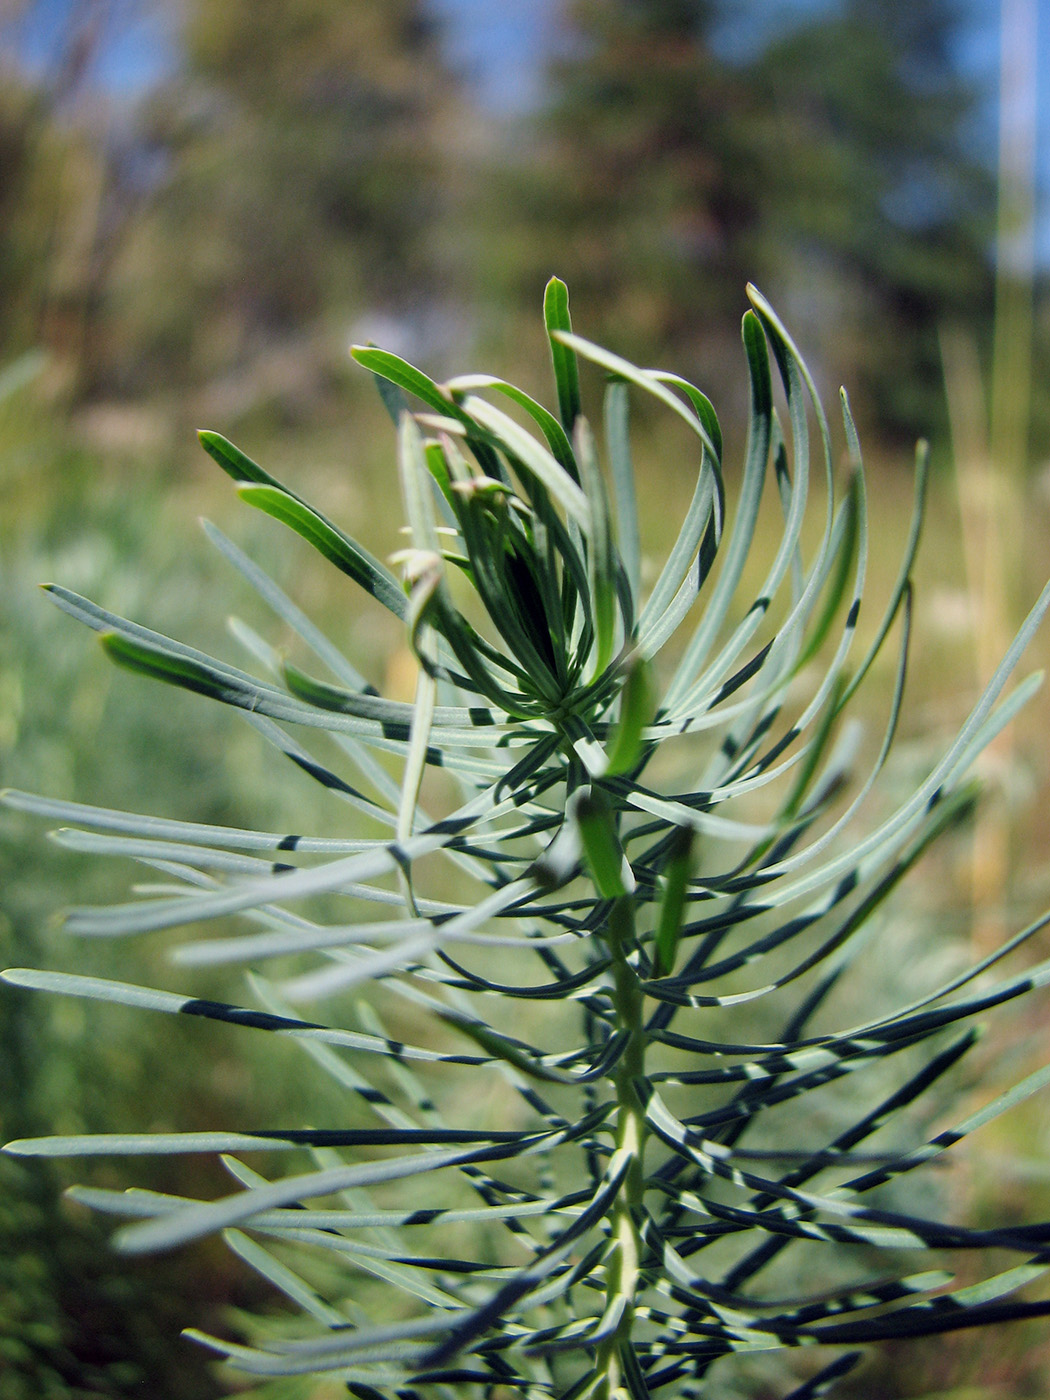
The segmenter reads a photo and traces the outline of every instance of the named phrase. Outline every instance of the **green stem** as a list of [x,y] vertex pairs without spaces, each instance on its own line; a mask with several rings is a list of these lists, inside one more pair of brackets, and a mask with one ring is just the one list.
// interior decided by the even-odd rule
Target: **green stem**
[[613,958],[614,1000],[619,1026],[628,1032],[628,1044],[613,1077],[617,1101],[617,1151],[628,1154],[631,1163],[612,1207],[610,1221],[613,1246],[607,1265],[606,1313],[619,1312],[616,1328],[599,1349],[594,1368],[593,1400],[613,1400],[624,1393],[621,1351],[629,1346],[634,1317],[634,1300],[639,1284],[642,1242],[636,1219],[644,1196],[644,1151],[647,1131],[644,1110],[634,1084],[644,1072],[645,1042],[642,1013],[643,997],[635,970],[627,960],[634,943],[634,898],[628,894],[615,899],[609,916],[607,940]]

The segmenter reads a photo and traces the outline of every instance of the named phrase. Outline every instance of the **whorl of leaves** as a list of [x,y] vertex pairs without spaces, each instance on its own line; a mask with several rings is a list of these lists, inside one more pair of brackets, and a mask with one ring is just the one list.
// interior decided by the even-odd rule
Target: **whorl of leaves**
[[[128,1253],[170,1248],[214,1232],[308,1316],[301,1337],[244,1345],[198,1334],[198,1341],[257,1377],[336,1372],[359,1399],[466,1394],[574,1399],[705,1394],[711,1364],[731,1354],[827,1344],[835,1354],[791,1396],[823,1396],[857,1361],[856,1343],[921,1336],[1050,1311],[1015,1295],[1047,1270],[1050,1222],[975,1230],[911,1212],[908,1177],[1050,1080],[1045,1069],[928,1140],[913,1108],[976,1041],[975,1016],[1050,981],[1050,961],[1015,975],[997,969],[1045,920],[964,971],[859,1025],[842,1026],[828,998],[877,928],[883,902],[934,840],[972,807],[972,761],[1032,693],[1033,680],[1004,695],[1008,678],[1050,600],[1045,590],[981,699],[922,781],[864,825],[859,813],[889,754],[901,705],[926,468],[920,449],[914,517],[895,586],[861,656],[853,656],[868,550],[863,465],[846,398],[841,405],[851,469],[837,507],[829,429],[804,363],[770,306],[754,290],[742,330],[751,387],[747,448],[727,515],[720,425],[705,395],[675,375],[640,369],[572,334],[564,286],[552,281],[545,301],[558,413],[490,375],[439,383],[381,349],[357,348],[397,424],[400,479],[411,532],[399,576],[215,432],[200,439],[246,500],[289,526],[406,627],[420,667],[414,704],[383,698],[253,562],[212,526],[210,539],[328,673],[322,680],[289,663],[245,626],[238,629],[263,675],[242,670],[50,586],[56,604],[94,629],[111,657],[136,671],[236,706],[264,739],[366,820],[352,837],[210,827],[8,793],[9,805],[64,822],[62,845],[137,860],[162,877],[127,904],[69,911],[70,933],[114,938],[235,916],[240,930],[180,945],[180,964],[282,961],[278,983],[250,974],[256,1010],[85,976],[17,969],[3,975],[14,985],[240,1025],[293,1040],[347,1091],[351,1127],[32,1139],[7,1145],[19,1155],[218,1152],[236,1186],[218,1201],[83,1188],[75,1197],[130,1221],[115,1238]],[[650,583],[644,572],[627,420],[630,396],[645,395],[682,421],[694,447],[695,486],[672,549]],[[866,772],[847,706],[891,637],[899,656],[882,739]],[[765,492],[782,516],[782,534],[759,587],[744,582]],[[803,548],[813,430],[827,510],[813,557]],[[581,407],[580,359],[605,374],[601,454]],[[994,1246],[1009,1262],[980,1282],[957,1283],[945,1261]],[[325,1294],[311,1279],[311,1254],[327,1255],[364,1303]],[[423,810],[420,788],[431,766],[460,794],[439,817]],[[835,1117],[808,1109],[807,1095],[856,1073]],[[289,1151],[300,1168],[269,1180],[242,1158]],[[299,1019],[294,1005],[333,997],[345,1024]],[[798,1250],[809,1261],[801,1275],[784,1264]],[[774,409],[774,365],[787,412]]]

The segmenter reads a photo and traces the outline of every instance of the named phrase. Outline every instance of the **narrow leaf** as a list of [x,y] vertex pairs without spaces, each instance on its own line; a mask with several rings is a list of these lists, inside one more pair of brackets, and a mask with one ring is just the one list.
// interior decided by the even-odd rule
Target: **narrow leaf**
[[581,407],[581,400],[577,360],[574,351],[557,338],[557,333],[571,333],[572,328],[569,310],[567,286],[559,279],[553,276],[546,286],[544,298],[544,317],[549,339],[561,419],[566,433],[571,434]]
[[637,764],[642,750],[642,733],[652,721],[656,704],[656,691],[651,666],[639,652],[635,652],[627,664],[627,676],[620,694],[620,715],[607,750],[608,758],[605,775],[611,777],[627,773]]
[[591,787],[582,790],[571,803],[571,815],[579,831],[582,848],[592,877],[601,899],[617,899],[628,894],[634,883],[616,831],[612,807],[608,799],[600,789]]
[[272,485],[251,483],[239,486],[239,494],[248,503],[286,524],[399,618],[404,619],[407,613],[407,597],[395,577],[365,549],[347,536],[323,516],[281,488]]
[[657,976],[667,976],[673,971],[678,943],[681,934],[687,884],[690,875],[695,833],[692,828],[676,827],[670,839],[662,879],[662,890],[654,943],[656,956],[653,966]]

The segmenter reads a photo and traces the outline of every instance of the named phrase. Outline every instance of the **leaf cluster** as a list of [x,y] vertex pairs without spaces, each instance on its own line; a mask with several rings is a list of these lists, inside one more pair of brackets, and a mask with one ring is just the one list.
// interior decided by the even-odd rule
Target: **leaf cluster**
[[[641,369],[573,333],[564,286],[552,281],[544,301],[558,411],[497,378],[472,374],[440,384],[388,351],[358,347],[395,420],[408,535],[401,576],[215,432],[200,439],[246,501],[288,526],[406,628],[420,666],[413,704],[384,698],[233,541],[208,526],[214,544],[329,674],[318,679],[239,626],[260,676],[123,618],[56,584],[48,592],[126,668],[235,707],[269,745],[360,816],[359,836],[234,829],[6,793],[9,806],[67,823],[56,839],[75,850],[134,859],[154,874],[128,903],[70,910],[69,933],[111,939],[232,919],[235,925],[176,947],[177,964],[248,966],[255,1006],[238,1006],[116,980],[18,968],[3,975],[13,985],[160,1013],[201,1017],[293,1041],[344,1089],[364,1125],[36,1138],[7,1144],[14,1155],[217,1153],[234,1181],[230,1195],[204,1202],[145,1190],[74,1189],[77,1200],[129,1220],[115,1238],[128,1253],[168,1249],[214,1233],[313,1321],[305,1335],[247,1345],[197,1333],[202,1343],[256,1377],[336,1373],[356,1397],[510,1393],[578,1400],[708,1393],[710,1367],[731,1356],[825,1345],[837,1353],[791,1395],[822,1395],[857,1362],[856,1345],[1047,1313],[1050,1304],[1014,1296],[1045,1273],[1050,1222],[975,1229],[930,1218],[909,1205],[909,1180],[994,1117],[1046,1087],[1046,1067],[933,1136],[916,1129],[913,1108],[955,1068],[977,1039],[976,1017],[1050,981],[1050,962],[1011,975],[1000,964],[1047,923],[1044,917],[971,966],[843,1026],[832,994],[877,932],[885,901],[932,843],[972,809],[972,761],[1033,692],[1037,677],[1006,691],[1011,673],[1050,602],[1044,590],[979,702],[924,777],[871,824],[859,819],[894,742],[903,695],[926,466],[919,449],[915,510],[896,582],[865,649],[856,639],[868,552],[863,462],[846,397],[840,403],[851,468],[838,504],[830,432],[808,370],[773,309],[755,289],[742,327],[751,398],[747,450],[729,513],[719,421],[707,397],[677,375]],[[693,447],[696,485],[674,543],[650,587],[644,576],[628,418],[632,394],[680,419]],[[891,636],[897,640],[896,678],[878,748],[866,761],[847,708]],[[783,524],[760,586],[744,581],[765,496]],[[604,465],[582,405],[580,360],[602,371]],[[830,1283],[785,1296],[776,1281],[794,1252]],[[843,1079],[852,1092],[834,1129],[807,1107]],[[944,1262],[992,1249],[1008,1259],[976,1282]],[[814,549],[803,539],[814,473],[827,505]],[[424,780],[437,770],[457,796],[435,815]],[[285,1175],[260,1168],[288,1152],[308,1163]],[[323,1022],[298,1014],[304,1001],[336,1008]]]

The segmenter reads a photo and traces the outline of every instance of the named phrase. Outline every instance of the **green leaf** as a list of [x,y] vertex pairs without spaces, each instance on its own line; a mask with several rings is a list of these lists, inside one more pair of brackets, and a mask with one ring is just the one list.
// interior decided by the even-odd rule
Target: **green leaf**
[[661,881],[662,888],[654,940],[654,970],[656,976],[668,976],[673,971],[679,939],[681,934],[687,886],[690,877],[695,834],[692,828],[676,827],[669,839]]
[[581,414],[576,421],[574,437],[584,490],[590,506],[591,532],[588,551],[588,574],[591,591],[595,638],[594,674],[599,675],[604,672],[612,656],[615,645],[617,574],[621,566],[614,548],[608,498],[603,477],[599,466],[592,432],[586,419]]
[[440,546],[437,534],[432,491],[432,477],[422,436],[417,425],[410,415],[404,414],[398,428],[398,467],[405,507],[414,547],[440,557]]
[[657,701],[655,681],[651,666],[639,652],[635,652],[627,663],[626,679],[620,694],[620,715],[607,750],[608,758],[605,776],[612,777],[627,773],[637,764],[642,751],[642,732],[652,721]]
[[[406,732],[411,723],[415,710],[413,703],[389,700],[377,694],[354,692],[315,679],[286,661],[282,667],[282,673],[292,694],[313,706],[336,713],[348,714],[376,720],[382,725],[398,727]],[[502,722],[499,713],[485,706],[436,706],[434,713],[435,724],[442,726],[461,726],[489,731],[485,737],[494,741],[514,731]]]
[[607,386],[604,404],[604,422],[606,443],[609,456],[616,509],[618,547],[637,614],[641,574],[641,553],[634,470],[632,461],[628,420],[629,407],[627,385],[621,381],[613,380]]
[[232,443],[220,434],[210,430],[200,430],[197,437],[205,451],[238,483],[254,483],[271,485],[284,489],[280,483]]
[[843,704],[847,703],[867,674],[881,647],[895,619],[911,583],[911,573],[920,543],[925,517],[927,489],[929,477],[929,445],[923,439],[916,445],[914,498],[908,538],[895,584],[876,634],[843,699]]
[[720,454],[705,425],[678,397],[665,387],[663,372],[640,369],[625,359],[567,330],[558,330],[551,333],[555,342],[600,366],[616,377],[638,386],[669,408],[690,427],[717,460]]
[[115,831],[148,838],[183,840],[204,847],[219,846],[236,849],[271,851],[286,849],[292,842],[295,849],[310,852],[344,853],[361,848],[357,841],[348,842],[341,838],[293,836],[286,832],[268,832],[199,823],[194,823],[58,800],[10,789],[0,792],[0,802],[16,810],[66,822],[82,823],[101,830]]
[[708,576],[721,535],[724,505],[721,481],[713,460],[705,450],[691,501],[676,539],[639,619],[640,643],[646,655],[652,657],[673,633],[688,611]]
[[104,631],[99,634],[99,641],[111,659],[133,671],[229,703],[244,705],[263,699],[265,687],[252,687],[202,661],[180,655],[172,650],[141,642],[122,632]]
[[309,1284],[255,1241],[241,1231],[231,1229],[223,1233],[223,1240],[231,1251],[257,1272],[271,1285],[324,1325],[329,1328],[346,1326],[346,1315],[329,1306]]
[[[673,713],[678,705],[691,705],[703,682],[697,679],[697,671],[721,629],[735,597],[750,551],[767,474],[772,433],[772,387],[767,347],[760,323],[753,313],[749,312],[743,317],[742,334],[749,368],[750,406],[745,464],[733,529],[728,541],[717,582],[707,601],[701,621],[682,658],[664,697],[664,708]],[[773,571],[759,594],[760,600],[768,597]],[[778,560],[783,557],[783,549],[778,552]]]
[[545,1082],[570,1085],[576,1082],[572,1076],[561,1073],[541,1063],[528,1047],[503,1036],[481,1021],[449,1008],[439,1008],[436,1013],[439,1019],[449,1026],[465,1035],[493,1058],[504,1061],[530,1078]]
[[402,620],[407,614],[407,598],[396,577],[366,550],[351,539],[323,516],[277,485],[249,483],[239,486],[239,493],[246,502],[290,527],[337,567],[359,584],[373,597]]
[[[299,685],[309,700],[309,704],[204,655],[168,643],[166,638],[142,642],[130,626],[100,632],[99,641],[111,659],[135,672],[195,692],[251,713],[310,727],[366,737],[375,745],[400,751],[408,737],[412,707],[368,695],[334,704],[341,692],[312,680],[289,668],[291,685]],[[477,743],[472,733],[474,725],[470,710],[457,710],[451,726],[434,732],[436,742],[469,748]],[[477,719],[491,712],[478,710]],[[439,761],[439,751],[434,749],[434,761]],[[327,702],[321,707],[317,703],[322,697]],[[345,792],[354,792],[347,784]]]
[[127,1155],[157,1155],[211,1153],[222,1151],[257,1151],[294,1150],[299,1144],[263,1135],[212,1131],[192,1133],[100,1134],[59,1135],[14,1140],[3,1145],[2,1151],[14,1156],[53,1157]]
[[581,399],[577,361],[574,351],[557,338],[557,332],[571,332],[572,328],[569,311],[567,286],[559,279],[553,276],[546,286],[544,298],[544,315],[550,346],[561,419],[566,433],[571,435],[577,417],[581,410]]
[[399,356],[372,346],[353,345],[350,353],[356,361],[376,375],[418,398],[442,415],[463,418],[452,397],[443,391],[433,380]]
[[616,831],[613,809],[606,795],[599,789],[592,786],[581,790],[571,805],[571,815],[579,830],[582,849],[592,878],[601,899],[617,899],[626,895],[633,889],[634,882]]
[[207,537],[229,563],[242,575],[280,619],[285,622],[326,665],[341,682],[355,690],[364,690],[366,680],[339,650],[265,572],[209,520],[202,520],[201,525]]
[[468,396],[463,406],[476,423],[489,434],[489,441],[511,457],[544,487],[586,535],[591,531],[591,516],[589,502],[577,482],[561,465],[546,446],[509,416],[477,396]]
[[688,381],[678,375],[663,371],[651,371],[652,377],[661,383],[675,387],[687,397],[714,447],[717,459],[721,461],[723,449],[723,438],[719,421],[715,410],[708,397]]
[[[270,1014],[249,1008],[105,979],[26,968],[10,968],[0,973],[0,979],[17,987],[100,1001],[168,1014],[181,1014],[300,1040],[306,1042],[384,1056],[392,1059],[437,1062],[446,1058],[438,1052],[371,1034],[334,1028],[290,1016]],[[419,921],[404,922],[403,926],[408,933]],[[281,951],[294,951],[294,947],[285,947]]]
[[462,1149],[439,1149],[403,1156],[339,1166],[285,1178],[211,1201],[193,1203],[183,1210],[121,1230],[116,1238],[117,1247],[128,1254],[168,1249],[250,1220],[265,1210],[302,1203],[359,1187],[386,1184],[432,1173],[444,1168],[516,1157],[574,1138],[582,1125],[568,1125],[562,1130],[515,1136],[515,1141]]
[[559,463],[574,480],[578,480],[578,472],[569,437],[559,421],[545,408],[530,396],[512,384],[493,376],[476,374],[455,377],[448,382],[448,389],[455,394],[486,389],[492,389],[508,397],[522,408],[531,416],[543,433],[551,452]]

